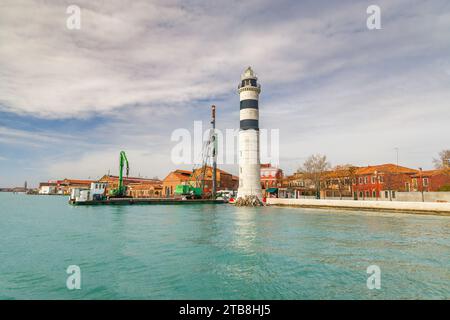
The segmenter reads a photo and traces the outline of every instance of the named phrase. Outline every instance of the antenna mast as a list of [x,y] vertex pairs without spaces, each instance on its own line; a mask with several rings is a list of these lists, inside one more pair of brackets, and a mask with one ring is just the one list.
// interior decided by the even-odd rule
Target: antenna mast
[[217,137],[215,132],[216,116],[216,109],[215,105],[212,105],[211,109],[212,113],[212,118],[211,122],[212,126],[212,133],[211,137],[212,147],[213,168],[212,177],[212,199],[216,199],[217,183]]

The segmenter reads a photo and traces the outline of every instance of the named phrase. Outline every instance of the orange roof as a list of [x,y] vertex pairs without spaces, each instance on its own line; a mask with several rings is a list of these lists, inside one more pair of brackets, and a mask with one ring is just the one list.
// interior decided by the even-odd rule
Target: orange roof
[[135,184],[130,184],[129,187],[134,190],[145,190],[152,189],[150,190],[158,189],[162,189],[162,187],[160,184],[144,183],[133,183]]
[[[231,174],[221,169],[217,168],[217,172],[229,175],[231,175]],[[194,173],[195,172],[199,170],[202,170],[204,167],[205,166],[198,168],[194,169]],[[210,166],[206,166],[207,169],[212,171],[212,167]]]
[[340,178],[347,177],[350,175],[350,171],[347,169],[338,169],[340,170],[336,170],[328,171],[324,172],[324,177],[327,178]]
[[398,166],[394,164],[383,164],[381,165],[369,166],[365,167],[361,167],[356,170],[356,174],[359,175],[365,175],[374,174],[376,170],[379,173],[402,173],[409,174],[418,172],[418,170],[413,169],[401,166]]
[[165,182],[171,175],[176,177],[178,179],[182,181],[185,181],[189,180],[190,176],[191,176],[192,172],[185,170],[177,170],[170,172],[164,179]]
[[450,168],[444,168],[444,169],[426,170],[425,170],[421,172],[420,171],[416,173],[413,177],[430,176],[434,176],[442,174],[445,175],[450,175]]
[[191,175],[187,175],[173,172],[175,173],[173,173],[178,179],[183,180],[189,180],[190,176]]
[[78,184],[87,184],[91,185],[90,184],[95,181],[93,180],[87,180],[73,179],[69,179],[65,178],[64,180],[60,181],[57,182],[61,183]]
[[[136,177],[123,177],[123,181],[126,182],[131,183],[135,182],[136,183],[161,183],[161,181],[157,179],[153,179]],[[114,180],[118,180],[120,178],[117,176],[112,175],[108,175],[104,177]]]
[[191,172],[193,171],[185,170],[178,169],[174,171],[175,173],[186,174],[190,175],[193,173]]

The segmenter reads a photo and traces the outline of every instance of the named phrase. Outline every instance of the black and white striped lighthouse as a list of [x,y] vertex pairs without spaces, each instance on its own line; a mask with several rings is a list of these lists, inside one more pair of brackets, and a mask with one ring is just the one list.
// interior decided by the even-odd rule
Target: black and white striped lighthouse
[[262,201],[262,194],[260,178],[260,154],[259,131],[259,109],[258,102],[261,89],[257,77],[251,68],[252,67],[248,67],[241,76],[241,82],[239,85],[238,90],[240,97],[240,120],[239,143],[239,185],[237,198],[254,195]]

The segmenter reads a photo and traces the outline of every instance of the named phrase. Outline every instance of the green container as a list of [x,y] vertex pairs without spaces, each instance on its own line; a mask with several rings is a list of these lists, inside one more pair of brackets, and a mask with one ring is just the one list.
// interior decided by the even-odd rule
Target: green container
[[175,194],[180,195],[190,195],[201,196],[202,194],[202,189],[200,188],[196,188],[189,185],[177,185],[175,189]]

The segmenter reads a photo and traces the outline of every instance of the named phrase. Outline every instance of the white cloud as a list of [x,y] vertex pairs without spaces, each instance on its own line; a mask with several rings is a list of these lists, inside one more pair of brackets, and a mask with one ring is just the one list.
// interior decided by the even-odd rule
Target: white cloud
[[[55,161],[51,161],[46,169],[46,173],[48,177],[52,177],[53,179],[65,177],[70,178],[98,179],[105,174],[109,173],[113,175],[118,175],[119,169],[119,149],[105,149],[107,150],[92,151],[74,159],[70,159],[66,158]],[[138,176],[151,178],[157,176],[162,179],[168,172],[170,168],[170,155],[166,156],[165,154],[149,152],[141,149],[127,149],[126,151],[130,166],[130,176]]]
[[49,174],[78,176],[94,175],[114,167],[117,150],[124,149],[132,154],[142,174],[163,174],[169,170],[170,132],[179,127],[191,128],[192,120],[208,118],[210,102],[218,101],[219,126],[234,127],[238,125],[238,103],[236,88],[240,72],[248,65],[252,65],[260,77],[262,86],[261,105],[261,126],[281,129],[281,163],[288,171],[293,170],[306,155],[320,151],[329,155],[333,162],[353,162],[360,165],[375,159],[380,162],[390,161],[393,147],[400,147],[412,167],[427,161],[445,145],[444,134],[449,116],[450,48],[448,37],[450,18],[447,1],[377,1],[382,10],[382,30],[369,31],[366,27],[366,4],[358,1],[317,1],[311,2],[235,1],[193,2],[161,1],[77,1],[82,10],[82,27],[79,31],[67,29],[65,8],[71,1],[9,1],[0,4],[0,110],[52,119],[87,119],[99,114],[109,119],[102,125],[77,134],[53,133],[50,129],[38,134],[4,127],[0,129],[0,142],[34,145],[81,145],[76,154],[68,147],[55,150],[50,158]]

